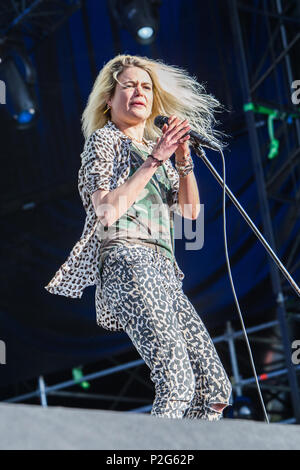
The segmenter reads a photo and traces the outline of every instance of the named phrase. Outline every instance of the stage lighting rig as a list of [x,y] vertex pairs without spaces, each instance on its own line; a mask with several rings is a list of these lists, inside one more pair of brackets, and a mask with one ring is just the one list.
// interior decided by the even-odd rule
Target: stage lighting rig
[[34,88],[36,81],[36,74],[35,69],[29,57],[24,48],[19,44],[13,44],[2,40],[0,44],[0,78],[5,83],[6,95],[6,109],[14,121],[18,129],[26,129],[32,126],[35,122],[37,117],[38,109],[37,101]]
[[137,42],[143,45],[151,44],[154,41],[158,31],[159,25],[159,8],[161,4],[161,0],[108,0],[108,7],[110,10],[111,15],[119,28],[123,28],[128,30]]

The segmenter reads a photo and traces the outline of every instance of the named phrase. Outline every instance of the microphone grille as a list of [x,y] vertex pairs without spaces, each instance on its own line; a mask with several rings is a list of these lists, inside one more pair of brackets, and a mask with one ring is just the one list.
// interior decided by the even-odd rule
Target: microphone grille
[[164,116],[160,116],[160,115],[155,118],[154,123],[157,127],[162,128],[165,123],[168,123],[168,117]]

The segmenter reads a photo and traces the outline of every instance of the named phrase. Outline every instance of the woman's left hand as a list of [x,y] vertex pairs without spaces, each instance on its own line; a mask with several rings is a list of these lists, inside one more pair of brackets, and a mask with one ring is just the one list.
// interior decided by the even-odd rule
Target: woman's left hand
[[[189,147],[189,143],[188,142],[190,137],[188,135],[188,139],[181,143],[178,147],[175,153],[175,161],[179,162],[180,161],[182,162],[186,160],[190,153]],[[171,115],[168,121],[168,124],[171,124],[175,119],[178,123],[182,122],[179,118],[174,115]],[[168,129],[168,125],[166,123],[161,130],[164,132]]]

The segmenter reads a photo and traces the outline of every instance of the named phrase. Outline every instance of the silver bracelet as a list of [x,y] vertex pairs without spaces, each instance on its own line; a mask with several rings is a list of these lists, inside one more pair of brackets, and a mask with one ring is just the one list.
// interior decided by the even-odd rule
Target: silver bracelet
[[190,153],[188,156],[184,158],[184,160],[179,162],[175,160],[176,165],[183,166],[187,165],[187,163],[192,163],[193,161]]
[[190,173],[191,172],[192,172],[194,167],[192,165],[190,168],[189,166],[186,170],[182,170],[178,171],[177,169],[177,171],[179,175],[179,177],[184,177]]
[[180,177],[183,177],[190,173],[192,170],[193,172],[194,164],[191,155],[189,155],[189,156],[186,160],[186,162],[182,164],[175,161],[175,167]]

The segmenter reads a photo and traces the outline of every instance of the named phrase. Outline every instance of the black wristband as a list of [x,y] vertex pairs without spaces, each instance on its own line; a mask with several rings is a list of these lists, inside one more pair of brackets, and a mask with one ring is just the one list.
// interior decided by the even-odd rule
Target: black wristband
[[149,154],[147,158],[152,157],[155,161],[159,163],[158,167],[159,166],[160,166],[165,162],[162,160],[160,160],[155,157],[151,154]]

